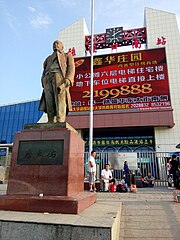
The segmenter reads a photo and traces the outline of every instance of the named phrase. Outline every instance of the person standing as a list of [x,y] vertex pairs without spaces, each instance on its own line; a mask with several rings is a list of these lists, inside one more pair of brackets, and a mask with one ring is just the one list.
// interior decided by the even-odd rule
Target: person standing
[[126,161],[124,161],[123,173],[125,180],[125,182],[129,187],[131,183],[130,176],[130,172],[131,172],[128,166],[128,162]]
[[48,123],[54,123],[56,118],[56,122],[65,122],[66,116],[70,110],[72,110],[71,98],[69,90],[70,87],[73,86],[74,80],[75,70],[75,66],[73,56],[69,53],[64,53],[64,47],[62,41],[56,40],[53,44],[53,49],[54,51],[52,55],[48,56],[44,62],[43,66],[44,68],[41,79],[43,89],[43,93],[40,102],[39,109],[47,113],[48,119]]
[[171,157],[168,157],[167,160],[167,173],[168,183],[168,187],[171,188],[172,186],[172,181],[170,180],[172,180],[170,175],[171,163]]
[[91,156],[89,158],[88,164],[89,180],[89,189],[90,187],[89,191],[91,192],[96,191],[95,185],[96,173],[96,163],[95,161],[96,151],[91,151]]
[[140,163],[138,163],[137,172],[137,176],[142,176]]
[[170,162],[171,167],[170,170],[170,174],[174,175],[173,176],[174,187],[176,188],[177,186],[177,181],[176,183],[177,178],[177,174],[176,173],[178,170],[178,163],[177,159],[175,155],[172,155],[172,160]]
[[176,180],[176,187],[179,191],[180,189],[180,164],[178,164],[178,170],[176,172],[177,179]]

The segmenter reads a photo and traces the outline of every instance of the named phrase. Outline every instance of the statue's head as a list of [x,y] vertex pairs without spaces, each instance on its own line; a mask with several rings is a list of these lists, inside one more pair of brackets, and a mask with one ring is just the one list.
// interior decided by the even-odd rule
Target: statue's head
[[56,40],[55,42],[54,40],[53,46],[53,50],[55,51],[59,50],[57,51],[63,51],[64,47],[62,42],[58,40]]

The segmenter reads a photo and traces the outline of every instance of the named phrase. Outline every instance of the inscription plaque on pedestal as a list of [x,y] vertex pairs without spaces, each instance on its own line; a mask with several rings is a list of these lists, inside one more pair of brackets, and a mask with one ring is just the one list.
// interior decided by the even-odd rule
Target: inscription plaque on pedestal
[[17,165],[62,165],[63,163],[63,157],[64,141],[62,140],[45,140],[41,141],[37,140],[34,140],[30,141],[20,141],[19,144],[18,156],[17,161]]

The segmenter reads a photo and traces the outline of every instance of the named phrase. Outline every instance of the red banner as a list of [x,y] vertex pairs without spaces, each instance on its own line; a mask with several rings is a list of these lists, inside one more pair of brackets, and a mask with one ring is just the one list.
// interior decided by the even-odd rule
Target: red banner
[[[157,49],[136,51],[104,55],[94,56],[94,110],[133,110],[138,109],[143,110],[154,109],[171,108],[166,59],[164,48],[159,48]],[[75,58],[75,63],[76,69],[74,86],[71,89],[71,93],[73,109],[74,112],[89,111],[90,101],[90,57],[86,57],[82,58]]]

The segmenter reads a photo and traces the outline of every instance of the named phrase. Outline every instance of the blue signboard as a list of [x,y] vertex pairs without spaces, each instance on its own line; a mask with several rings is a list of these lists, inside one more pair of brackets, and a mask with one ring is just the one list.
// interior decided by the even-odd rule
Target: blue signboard
[[6,156],[7,152],[7,148],[0,148],[0,156]]

